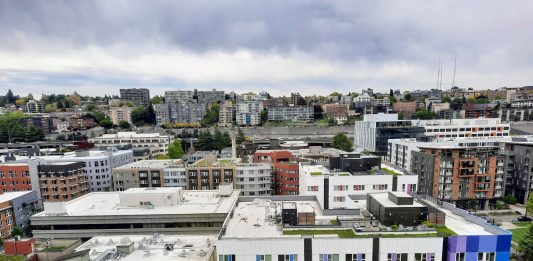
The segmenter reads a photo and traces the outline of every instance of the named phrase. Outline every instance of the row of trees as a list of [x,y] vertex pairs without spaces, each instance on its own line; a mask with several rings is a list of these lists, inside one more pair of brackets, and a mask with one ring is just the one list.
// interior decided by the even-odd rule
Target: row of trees
[[333,138],[331,147],[336,148],[347,152],[351,152],[353,149],[353,144],[351,140],[347,137],[346,133],[342,132],[341,133],[337,133]]
[[213,150],[217,150],[219,151],[226,147],[231,146],[231,138],[229,133],[227,132],[222,133],[219,129],[215,129],[213,135],[208,128],[207,130],[199,132],[198,138],[198,142],[196,146],[197,150],[203,150],[208,151]]
[[46,138],[42,129],[31,124],[27,124],[30,126],[25,126],[23,122],[25,116],[19,112],[13,113],[7,113],[1,116],[0,117],[0,143],[28,142],[42,141]]
[[[533,260],[533,223],[530,223],[527,231],[523,238],[518,242],[517,247],[516,249],[521,258],[525,258],[522,260]],[[526,209],[525,211],[526,217],[528,212],[533,214],[533,191],[529,196],[527,201],[525,205]]]

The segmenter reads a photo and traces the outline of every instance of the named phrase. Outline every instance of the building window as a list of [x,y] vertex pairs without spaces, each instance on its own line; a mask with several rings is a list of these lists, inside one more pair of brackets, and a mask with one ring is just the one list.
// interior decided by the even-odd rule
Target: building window
[[295,254],[289,254],[285,255],[278,255],[278,261],[297,261],[297,255]]
[[478,261],[494,261],[495,259],[495,253],[493,252],[481,252],[479,253],[478,254]]
[[271,256],[272,255],[256,255],[256,261],[272,261]]
[[337,202],[345,202],[345,197],[343,196],[337,196],[333,198],[334,200],[332,201]]
[[406,253],[389,253],[387,257],[387,261],[407,261],[408,259],[408,254]]
[[353,186],[354,190],[354,191],[358,191],[365,190],[365,185],[355,185]]
[[428,261],[426,260],[434,261],[435,259],[435,253],[415,253],[415,261]]
[[344,191],[348,190],[348,185],[335,185],[333,188],[334,191]]
[[319,187],[317,186],[308,186],[308,191],[319,191]]
[[346,261],[366,261],[366,254],[346,254]]
[[319,257],[319,261],[339,261],[339,255],[337,254],[320,254]]
[[465,253],[463,252],[461,253],[456,253],[455,257],[455,261],[465,261]]
[[219,259],[217,260],[222,261],[235,261],[236,259],[235,260],[235,255],[219,255]]

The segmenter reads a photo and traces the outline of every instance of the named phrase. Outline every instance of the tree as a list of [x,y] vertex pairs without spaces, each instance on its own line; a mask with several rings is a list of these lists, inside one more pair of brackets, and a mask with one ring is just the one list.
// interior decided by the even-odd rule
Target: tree
[[223,135],[221,131],[220,131],[217,127],[214,132],[214,148],[218,151],[222,150],[224,148],[223,139]]
[[446,96],[442,97],[441,101],[444,103],[446,103],[446,102],[451,104],[452,102],[451,98],[449,96]]
[[503,199],[503,201],[507,204],[513,205],[517,203],[518,202],[516,198],[514,196],[510,195],[506,195]]
[[184,153],[182,145],[181,140],[174,140],[170,145],[168,149],[168,155],[170,159],[180,159],[183,155]]
[[531,223],[526,233],[522,239],[518,242],[517,249],[518,252],[524,260],[533,260],[533,226]]
[[95,110],[96,109],[96,105],[92,104],[88,104],[87,106],[86,104],[85,111],[86,111],[90,112]]
[[389,92],[389,97],[393,97],[394,96],[394,92],[391,88]]
[[25,131],[22,125],[22,121],[25,117],[23,113],[19,112],[10,112],[0,116],[0,143],[20,142],[24,141],[25,135]]
[[299,96],[297,100],[297,105],[301,106],[306,105],[307,105],[307,103],[303,97]]
[[144,107],[140,106],[132,110],[131,115],[131,120],[136,126],[140,126],[144,125],[146,116],[146,110]]
[[404,96],[404,99],[407,101],[411,101],[412,99],[412,95],[410,93],[406,93]]
[[154,96],[153,98],[152,96],[151,103],[152,104],[160,104],[162,102],[163,98],[159,96]]
[[197,146],[199,150],[210,150],[215,149],[214,143],[215,143],[214,137],[213,136],[209,130],[210,129],[206,129],[206,130],[199,133],[198,138],[198,146]]
[[167,155],[169,154],[163,154],[158,156],[157,155],[156,159],[161,160],[167,160],[171,158]]
[[466,102],[466,100],[463,96],[463,98],[454,98],[451,102],[451,109],[455,110],[459,110],[462,109],[463,104],[467,103]]
[[236,139],[236,143],[238,144],[242,144],[245,140],[245,136],[243,131],[239,128],[238,127],[238,131]]
[[118,125],[119,127],[123,129],[127,129],[131,127],[129,122],[122,120],[121,120]]
[[150,124],[155,124],[156,122],[156,117],[154,109],[152,105],[150,104],[148,108],[145,113],[145,123]]
[[218,103],[213,103],[210,108],[207,109],[204,117],[203,122],[205,125],[210,126],[214,124],[218,123],[220,107]]
[[268,111],[267,109],[263,109],[260,114],[260,122],[261,124],[265,123],[268,119]]
[[47,104],[44,109],[44,112],[47,113],[56,112],[57,110],[56,105],[54,104]]
[[27,101],[23,98],[20,98],[16,100],[15,103],[17,106],[23,106],[26,102]]
[[533,193],[532,191],[529,195],[528,200],[525,207],[526,207],[525,214],[527,217],[528,212],[533,212]]
[[412,116],[411,118],[414,119],[424,119],[422,120],[429,119],[433,119],[437,116],[436,115],[434,112],[423,109],[416,111]]
[[109,129],[113,127],[113,123],[110,118],[107,117],[105,118],[104,119],[100,121],[99,125],[104,128],[107,129]]
[[223,147],[227,147],[231,146],[232,143],[230,134],[228,132],[224,132],[223,135],[223,139],[222,137],[223,141]]
[[11,89],[9,89],[6,95],[6,97],[7,103],[12,104],[14,104],[16,100],[16,98],[13,93]]
[[345,151],[349,152],[352,151],[353,144],[351,140],[347,137],[346,133],[340,132],[342,133],[337,133],[333,138],[332,143],[332,147]]
[[25,131],[25,139],[24,137],[25,142],[34,142],[38,140],[40,138],[39,131],[40,128],[36,128],[34,125],[30,125]]
[[23,234],[23,230],[18,226],[13,226],[11,232],[11,237],[20,236],[24,235]]

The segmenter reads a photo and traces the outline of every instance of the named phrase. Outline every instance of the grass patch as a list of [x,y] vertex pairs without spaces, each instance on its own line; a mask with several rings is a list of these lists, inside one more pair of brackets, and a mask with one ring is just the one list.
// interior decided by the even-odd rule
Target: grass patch
[[64,250],[65,248],[65,246],[50,246],[48,247],[47,247],[41,250],[41,251],[48,252],[59,252]]
[[393,170],[386,168],[381,168],[381,171],[385,172],[386,174],[393,175],[398,175],[399,173]]
[[445,226],[435,225],[433,227],[437,232],[438,235],[444,237],[454,236],[458,234],[456,233],[450,229]]
[[338,225],[338,223],[337,219],[332,219],[331,221],[330,219],[330,224],[333,225]]
[[356,238],[356,236],[353,230],[351,229],[347,229],[343,230],[285,230],[283,231],[283,235],[336,235],[340,238]]
[[355,235],[356,238],[416,238],[435,237],[439,237],[439,235],[435,233],[423,233],[419,234],[413,233],[401,234],[403,233],[392,234],[394,233],[391,233],[387,234],[368,234],[364,235],[358,234]]
[[322,174],[322,172],[310,172],[309,174],[313,176],[323,175]]
[[533,222],[512,222],[513,225],[520,227],[527,227],[532,224],[533,224]]
[[524,238],[529,228],[527,227],[521,227],[516,229],[510,230],[512,233],[512,241],[517,242],[518,242]]
[[414,238],[435,237],[439,237],[438,233],[424,233],[420,234],[414,233],[396,233],[374,234],[358,234],[354,233],[354,231],[350,229],[344,230],[284,230],[283,235],[336,235],[340,238]]
[[1,256],[0,254],[0,261],[23,261],[27,260],[27,257],[23,255],[6,255],[2,254]]

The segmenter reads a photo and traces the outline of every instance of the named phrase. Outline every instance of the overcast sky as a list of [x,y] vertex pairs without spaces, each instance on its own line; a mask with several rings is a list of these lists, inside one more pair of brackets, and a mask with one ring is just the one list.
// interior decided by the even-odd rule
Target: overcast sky
[[239,92],[267,91],[276,96],[298,91],[305,95],[360,91],[364,88],[373,88],[379,91],[428,89],[437,87],[437,66],[439,58],[444,62],[442,89],[451,88],[454,59],[457,55],[456,85],[478,89],[533,85],[533,1],[398,1],[329,1],[255,1],[246,0],[178,1],[107,1],[66,1],[0,0],[0,93],[4,94],[10,87],[16,94],[69,93],[76,91],[85,95],[118,94],[120,88],[149,87],[152,95],[178,89],[220,89]]

